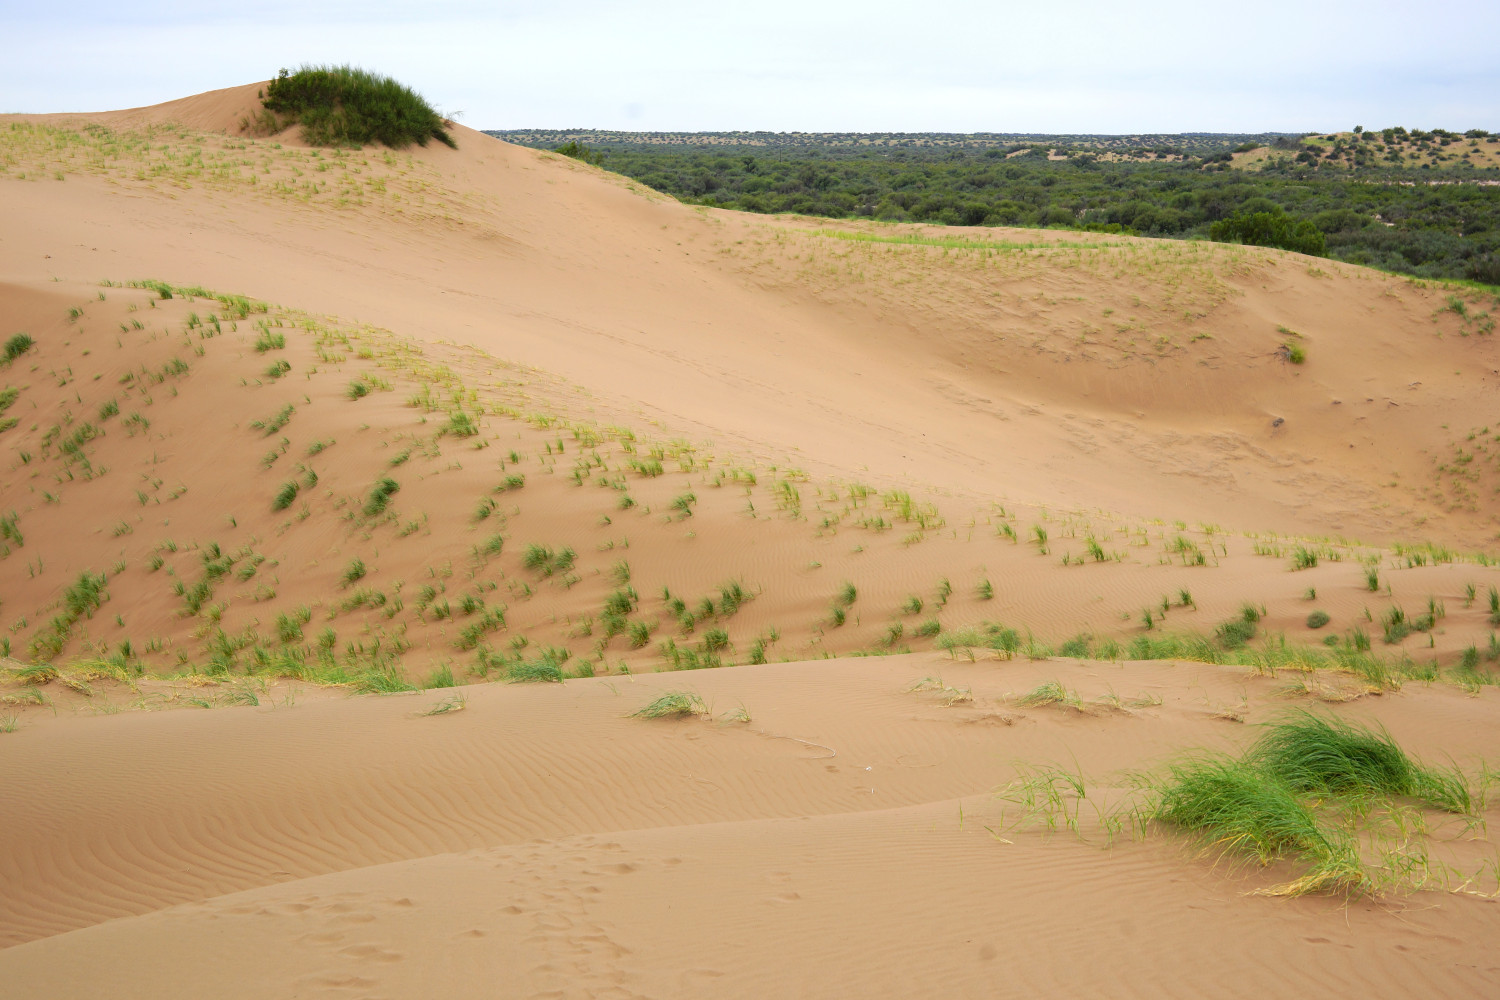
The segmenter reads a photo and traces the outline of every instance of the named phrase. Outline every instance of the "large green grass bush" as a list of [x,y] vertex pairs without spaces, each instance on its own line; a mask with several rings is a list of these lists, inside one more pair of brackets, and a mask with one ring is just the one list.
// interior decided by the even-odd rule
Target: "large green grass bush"
[[343,66],[303,66],[293,73],[285,69],[267,86],[261,103],[274,118],[277,128],[300,122],[305,140],[313,145],[358,146],[377,141],[393,148],[403,148],[415,143],[424,147],[431,138],[456,149],[456,144],[448,129],[449,123],[420,95],[393,79],[347,65]]

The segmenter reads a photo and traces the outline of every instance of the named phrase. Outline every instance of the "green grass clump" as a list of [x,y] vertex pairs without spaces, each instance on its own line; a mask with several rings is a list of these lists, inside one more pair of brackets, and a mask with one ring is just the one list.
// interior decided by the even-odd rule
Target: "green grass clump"
[[1330,617],[1326,612],[1319,610],[1315,610],[1309,614],[1306,620],[1307,626],[1311,629],[1318,629],[1327,625],[1331,621]]
[[488,634],[505,627],[505,607],[495,607],[487,609],[479,616],[461,628],[458,636],[454,641],[457,648],[461,650],[469,650],[478,647]]
[[534,660],[517,662],[509,667],[506,673],[506,681],[513,683],[561,683],[564,678],[560,665],[551,658],[544,657]]
[[393,148],[404,148],[414,143],[424,147],[431,138],[456,149],[456,143],[448,131],[449,123],[419,95],[394,79],[347,66],[302,66],[294,74],[285,69],[267,87],[261,103],[274,116],[277,127],[300,122],[305,141],[315,145],[356,146],[378,142]]
[[34,345],[36,341],[27,333],[17,333],[6,340],[3,347],[3,363],[8,364],[17,359]]
[[648,644],[655,624],[643,621],[631,621],[625,626],[630,648],[635,649],[642,648]]
[[285,510],[294,502],[298,494],[300,486],[296,480],[289,480],[282,485],[273,499],[272,510],[277,511]]
[[1431,807],[1462,814],[1471,813],[1475,805],[1468,787],[1456,772],[1424,766],[1410,758],[1384,730],[1372,730],[1338,719],[1304,712],[1271,728],[1252,748],[1244,759],[1299,792],[1396,796],[1416,799]]
[[1240,618],[1226,622],[1217,627],[1216,635],[1225,649],[1233,650],[1242,647],[1257,635],[1258,628],[1257,621],[1250,619],[1247,615]]
[[57,656],[70,638],[73,626],[82,618],[91,618],[108,597],[107,580],[103,574],[95,574],[85,571],[62,594],[60,613],[55,616],[33,638],[30,651],[35,659],[45,661]]
[[1477,816],[1484,805],[1457,769],[1431,768],[1411,758],[1385,733],[1336,718],[1302,712],[1274,725],[1240,758],[1212,755],[1190,756],[1168,766],[1165,775],[1145,780],[1149,796],[1137,819],[1170,824],[1201,838],[1209,847],[1249,856],[1264,864],[1287,858],[1301,862],[1308,871],[1290,882],[1267,890],[1268,894],[1295,895],[1317,892],[1353,894],[1402,883],[1411,873],[1367,867],[1360,857],[1360,830],[1374,812],[1392,813],[1399,798],[1460,815]]
[[524,568],[538,572],[544,577],[548,577],[571,570],[576,560],[576,552],[570,547],[564,547],[560,550],[554,550],[548,546],[533,544],[527,546],[522,558]]
[[743,604],[753,600],[753,595],[746,590],[742,584],[737,581],[731,581],[719,586],[720,599],[718,613],[721,617],[727,618],[735,615]]
[[390,665],[380,667],[375,667],[357,676],[352,682],[352,689],[360,693],[389,694],[409,692],[418,689],[408,681]]
[[1058,649],[1058,655],[1071,658],[1084,659],[1089,657],[1091,645],[1089,636],[1085,634],[1080,634],[1064,642]]
[[937,619],[928,619],[913,628],[911,634],[917,637],[924,638],[930,638],[938,635],[942,631],[941,626]]
[[250,425],[253,429],[262,430],[265,436],[270,436],[285,427],[295,413],[295,405],[287,404],[273,416],[263,420],[253,421]]
[[273,333],[267,329],[263,329],[253,346],[256,353],[265,353],[271,350],[285,349],[285,336],[280,333]]
[[708,711],[701,697],[690,692],[668,692],[631,714],[631,717],[651,719],[662,718],[679,718],[697,715],[707,715]]
[[367,574],[367,569],[362,559],[355,558],[344,571],[341,576],[341,586],[346,587],[363,578]]
[[[14,510],[8,514],[0,516],[0,542],[12,542],[18,547],[24,546],[24,537],[19,527],[19,515]],[[0,546],[1,551],[4,546]]]
[[389,477],[383,477],[374,484],[367,496],[363,511],[365,517],[374,517],[384,513],[388,507],[392,496],[399,491],[400,487],[398,483]]
[[303,638],[302,626],[310,619],[310,610],[305,607],[296,613],[279,613],[274,622],[274,628],[278,641],[285,645],[302,642]]
[[1315,892],[1356,892],[1369,886],[1352,837],[1321,827],[1311,809],[1286,784],[1242,760],[1207,756],[1187,759],[1168,766],[1166,777],[1145,812],[1148,818],[1180,828],[1227,852],[1248,854],[1265,866],[1286,856],[1308,865],[1309,873],[1271,891],[1275,894],[1298,895]]
[[1044,683],[1017,699],[1017,704],[1027,707],[1040,707],[1057,704],[1083,711],[1082,698],[1074,691],[1065,688],[1059,681],[1053,680]]

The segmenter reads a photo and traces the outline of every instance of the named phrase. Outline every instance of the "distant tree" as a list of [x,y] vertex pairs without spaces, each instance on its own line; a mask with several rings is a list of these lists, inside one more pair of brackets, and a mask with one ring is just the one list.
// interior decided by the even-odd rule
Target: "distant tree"
[[1255,212],[1247,214],[1238,214],[1212,224],[1209,231],[1210,239],[1220,242],[1236,242],[1249,245],[1273,247],[1316,256],[1323,256],[1326,248],[1324,234],[1308,220],[1295,220],[1279,212]]
[[597,166],[602,163],[606,155],[604,151],[596,150],[574,140],[570,141],[554,148],[553,152]]

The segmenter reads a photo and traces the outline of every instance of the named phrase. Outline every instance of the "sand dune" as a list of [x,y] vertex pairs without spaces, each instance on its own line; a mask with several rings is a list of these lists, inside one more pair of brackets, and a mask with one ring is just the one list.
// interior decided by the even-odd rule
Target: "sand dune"
[[[1277,993],[1291,989],[1308,954],[1339,955],[1317,975],[1391,994],[1424,979],[1444,993],[1481,993],[1496,971],[1475,949],[1496,913],[1495,902],[1458,895],[1340,909],[1325,902],[1243,898],[1265,875],[1216,871],[1172,846],[1124,843],[1112,849],[1005,829],[1001,806],[986,791],[1012,768],[1011,758],[1067,762],[1104,777],[1151,762],[1178,745],[1232,745],[1246,729],[1214,718],[1212,707],[1248,697],[1251,722],[1277,710],[1274,682],[1216,666],[961,662],[916,653],[906,658],[728,668],[691,675],[571,681],[562,688],[470,688],[463,712],[421,717],[435,695],[70,720],[11,750],[15,826],[7,859],[8,942],[53,935],[0,953],[11,983],[65,983],[70,994],[105,988],[106,977],[179,996],[235,973],[221,964],[226,941],[256,963],[241,996],[356,986],[372,995],[416,993],[452,959],[462,964],[460,993],[505,984],[506,995],[616,987],[647,995],[855,989],[1017,993],[1056,984],[1149,993],[1174,980],[1188,993],[1243,975]],[[1486,728],[1494,703],[1434,689],[1381,704],[1379,715],[1407,744],[1471,761],[1492,747]],[[1006,698],[1054,675],[1084,694],[1162,692],[1162,705],[1098,715],[1017,707]],[[661,691],[688,685],[723,713],[745,706],[750,722],[650,721],[625,717]],[[910,684],[930,673],[973,690],[975,701],[948,707]],[[1197,949],[1219,956],[1211,970],[1178,968]],[[63,955],[92,955],[56,981]],[[1084,953],[1093,972],[1069,968]],[[1402,949],[1424,950],[1420,967]]]
[[[1476,772],[1494,744],[1493,623],[1498,351],[1483,322],[1493,298],[1270,250],[1074,233],[875,225],[694,210],[584,164],[457,129],[459,149],[332,151],[240,132],[260,84],[131,111],[0,120],[0,340],[25,332],[34,343],[0,368],[0,610],[3,614],[0,973],[23,996],[599,996],[1160,994],[1494,992],[1495,857],[1482,804],[1468,829],[1431,816],[1437,872],[1425,889],[1351,901],[1254,896],[1288,872],[1216,865],[1170,835],[1044,834],[996,792],[1033,765],[1066,764],[1112,801],[1127,793],[1127,774],[1193,748],[1237,751],[1289,707],[1310,706],[1383,725],[1410,750]],[[1165,636],[1200,635],[1256,617],[1239,665],[1197,663]],[[709,715],[670,722],[630,714],[671,689],[702,695]],[[1022,695],[1051,680],[1077,695],[1072,706],[1023,706]],[[525,668],[569,676],[563,684],[488,684]]]

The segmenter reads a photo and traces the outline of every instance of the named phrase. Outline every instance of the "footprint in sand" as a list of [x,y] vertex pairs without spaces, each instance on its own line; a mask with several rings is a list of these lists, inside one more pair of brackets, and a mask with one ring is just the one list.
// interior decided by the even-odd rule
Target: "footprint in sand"
[[391,951],[381,946],[373,944],[351,945],[339,950],[338,954],[345,957],[362,961],[393,962],[401,961],[405,956],[400,953]]

